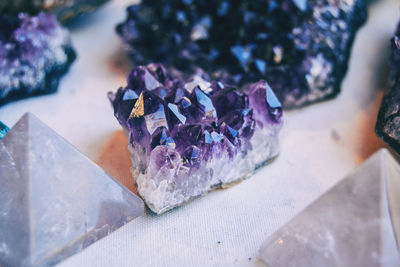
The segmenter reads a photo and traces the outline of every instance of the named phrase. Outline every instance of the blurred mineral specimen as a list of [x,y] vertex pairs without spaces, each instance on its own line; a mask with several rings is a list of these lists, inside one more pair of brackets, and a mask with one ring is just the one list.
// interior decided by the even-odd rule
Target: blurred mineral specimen
[[366,0],[280,0],[232,1],[226,0],[204,1],[182,0],[144,0],[139,4],[128,7],[126,20],[117,26],[117,31],[125,43],[135,64],[147,64],[152,61],[160,62],[188,72],[193,72],[195,68],[200,67],[212,74],[213,78],[222,79],[228,78],[238,84],[264,79],[268,81],[286,108],[293,108],[335,96],[340,90],[340,84],[346,72],[351,47],[356,31],[366,19]]
[[144,207],[143,201],[109,176],[100,168],[44,124],[32,114],[26,113],[0,142],[0,266],[19,266],[24,267],[53,266],[58,262],[76,253],[139,216],[143,215]]
[[96,9],[103,4],[109,0],[2,0],[0,3],[0,13],[6,13],[12,15],[17,14],[21,12],[26,12],[32,14],[36,14],[37,12],[44,11],[52,13],[57,17],[59,21],[64,22],[80,15],[86,13],[90,12]]
[[185,82],[178,76],[170,76],[160,64],[150,64],[146,66],[138,66],[128,75],[127,86],[119,89],[116,93],[109,93],[116,117],[128,135],[133,165],[137,172],[136,181],[139,193],[151,209],[158,214],[180,205],[211,190],[247,177],[256,169],[274,158],[278,155],[278,133],[282,124],[282,112],[281,105],[268,83],[262,80],[248,86],[242,91],[219,81],[209,82],[199,74],[192,77]]
[[59,81],[62,75],[67,72],[70,65],[74,60],[76,55],[72,47],[68,31],[61,27],[54,16],[46,13],[40,13],[36,16],[31,17],[22,13],[15,17],[0,15],[0,105],[4,104],[12,100],[40,94],[55,92],[57,89]]
[[378,136],[381,138],[400,154],[400,23],[397,28],[396,32],[394,36],[391,40],[391,59],[390,63],[391,73],[391,89],[389,93],[385,95],[382,101],[378,116],[375,130]]

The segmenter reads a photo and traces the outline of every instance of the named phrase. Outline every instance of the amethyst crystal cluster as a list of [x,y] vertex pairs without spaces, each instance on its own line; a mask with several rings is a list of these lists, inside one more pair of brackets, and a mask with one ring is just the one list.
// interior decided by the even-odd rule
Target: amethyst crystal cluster
[[71,44],[68,31],[60,26],[56,19],[53,15],[42,13],[31,17],[22,13],[16,17],[11,17],[0,14],[0,105],[12,100],[29,96],[52,92],[56,91],[61,76],[65,73],[76,56]]
[[335,96],[340,91],[340,84],[346,72],[351,45],[357,30],[366,18],[366,0],[272,0],[234,1],[224,0],[204,1],[182,0],[142,0],[140,4],[130,6],[127,10],[128,15],[125,21],[117,26],[117,31],[124,41],[135,64],[146,64],[153,61],[160,62],[179,69],[191,72],[197,67],[201,67],[216,79],[242,84],[260,79],[266,79],[274,89],[286,108],[298,107],[306,104]]
[[119,89],[116,93],[109,93],[115,115],[127,134],[139,193],[153,211],[159,214],[184,203],[211,190],[234,182],[250,175],[253,171],[278,155],[278,135],[282,122],[282,113],[281,104],[267,82],[262,80],[247,86],[242,91],[219,81],[209,82],[207,77],[200,73],[193,75],[184,82],[180,75],[169,75],[161,64],[150,64],[146,66],[138,66],[132,70],[127,79],[127,86]]
[[390,145],[394,149],[400,154],[400,22],[394,36],[391,40],[391,59],[390,63],[391,73],[391,89],[389,93],[383,98],[379,112],[375,129],[377,135]]

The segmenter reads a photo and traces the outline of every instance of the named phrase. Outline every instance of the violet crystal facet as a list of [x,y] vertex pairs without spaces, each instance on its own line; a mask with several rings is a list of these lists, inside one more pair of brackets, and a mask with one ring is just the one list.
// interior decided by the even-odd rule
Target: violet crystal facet
[[116,93],[109,93],[116,117],[124,129],[129,139],[129,143],[138,191],[152,210],[158,214],[180,205],[215,188],[221,187],[247,177],[255,170],[278,155],[278,134],[282,124],[282,111],[280,103],[268,83],[262,80],[247,86],[240,91],[220,81],[209,82],[199,74],[191,77],[185,82],[177,75],[169,75],[161,64],[150,64],[145,67],[141,66],[135,67],[128,76],[127,87],[119,89]]
[[62,75],[67,72],[70,65],[74,60],[76,55],[72,47],[68,31],[61,26],[53,15],[42,13],[31,17],[22,13],[17,17],[11,17],[4,15],[0,15],[0,105],[1,105],[13,100],[40,94],[55,92],[57,89],[59,81]]
[[147,64],[152,61],[161,62],[189,73],[199,67],[212,74],[213,78],[227,80],[239,84],[264,79],[268,81],[286,108],[293,108],[335,96],[340,91],[340,84],[346,72],[352,42],[357,30],[366,19],[366,0],[277,0],[235,1],[221,0],[213,1],[167,0],[158,1],[144,0],[139,4],[128,7],[126,20],[117,26],[117,31],[125,43],[135,64]]
[[399,23],[395,34],[391,41],[391,59],[390,63],[391,73],[391,89],[389,93],[385,95],[382,101],[378,116],[375,130],[378,136],[381,138],[400,154],[400,25]]

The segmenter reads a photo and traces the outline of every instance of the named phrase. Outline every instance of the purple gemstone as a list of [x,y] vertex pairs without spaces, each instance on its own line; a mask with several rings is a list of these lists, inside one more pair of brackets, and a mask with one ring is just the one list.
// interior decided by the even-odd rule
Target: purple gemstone
[[147,90],[152,91],[157,88],[163,85],[161,85],[161,84],[150,71],[148,68],[140,66],[132,70],[132,72],[127,76],[129,77],[128,82],[128,86],[135,89],[138,93],[146,89]]
[[[153,64],[147,66],[138,66],[130,72],[127,79],[128,85],[108,95],[114,109],[114,114],[128,135],[133,165],[140,173],[137,179],[138,191],[152,210],[159,214],[223,184],[231,183],[246,176],[260,166],[278,155],[278,133],[280,129],[282,112],[279,102],[272,90],[265,81],[260,81],[240,91],[219,81],[210,82],[206,80],[204,75],[193,76],[185,82],[179,72],[175,72],[174,76],[167,74],[161,65]],[[161,88],[167,92],[164,96],[158,95]],[[262,100],[252,101],[252,97],[261,97]],[[246,91],[251,92],[251,98],[247,96]],[[257,124],[257,120],[263,121]]]
[[154,149],[156,146],[161,145],[165,145],[173,149],[177,146],[176,145],[174,141],[170,135],[168,129],[165,127],[160,127],[156,129],[156,130],[152,135],[150,147],[150,149]]
[[260,81],[256,83],[249,86],[247,90],[248,90],[250,98],[250,104],[252,108],[253,106],[254,111],[254,115],[256,119],[260,121],[264,124],[268,124],[268,123],[272,124],[281,122],[282,113],[282,109],[281,104],[269,85],[266,81]]
[[192,168],[197,168],[200,166],[202,158],[201,151],[198,147],[193,145],[193,146],[188,147],[182,154],[183,164],[184,166],[188,166]]
[[214,104],[215,105],[218,116],[219,117],[223,117],[228,111],[237,110],[247,109],[249,107],[249,103],[247,95],[244,94],[231,87],[228,87],[215,92],[211,97]]
[[61,76],[67,72],[71,63],[76,59],[76,54],[72,47],[68,31],[61,26],[53,15],[42,13],[31,17],[22,13],[15,17],[10,17],[0,14],[0,105],[4,104],[10,101],[30,96],[55,92],[57,89]]
[[168,121],[169,128],[172,130],[177,126],[180,125],[184,125],[186,122],[186,116],[185,116],[181,113],[180,109],[177,105],[172,103],[168,103]]
[[222,123],[221,127],[220,128],[222,134],[226,137],[227,137],[230,142],[235,145],[239,145],[239,141],[238,136],[239,136],[239,132],[225,123]]
[[175,141],[176,139],[176,149],[180,152],[184,151],[186,148],[192,145],[197,145],[200,143],[202,132],[202,126],[199,124],[192,124],[190,125],[180,125],[176,127],[173,131],[173,137]]
[[266,79],[275,91],[284,106],[290,108],[296,107],[333,97],[339,93],[341,82],[345,75],[352,43],[358,28],[365,22],[367,15],[367,0],[341,1],[274,0],[230,1],[224,0],[206,1],[160,0],[156,6],[152,0],[142,0],[139,4],[128,7],[126,20],[117,26],[117,32],[125,43],[135,64],[147,64],[154,61],[160,62],[189,74],[197,73],[199,68],[204,69],[210,76],[234,85],[241,85],[262,79]]
[[[142,91],[139,97],[135,100],[127,100],[131,102],[125,106],[123,112],[115,110],[116,117],[123,126],[128,129],[131,141],[139,143],[142,147],[147,148],[149,147],[149,143],[154,132],[160,127],[168,128],[167,118],[163,100],[161,99],[150,91]],[[110,94],[114,107],[124,103],[118,102],[117,97],[120,91],[124,89],[119,89],[116,96]],[[124,93],[129,92],[130,88],[126,88]],[[130,112],[126,112],[129,104],[130,106]]]
[[217,119],[217,115],[216,110],[210,98],[198,87],[196,87],[193,92],[194,96],[193,98],[196,102],[198,107],[203,111],[203,115],[202,120],[211,123],[211,122],[215,122]]

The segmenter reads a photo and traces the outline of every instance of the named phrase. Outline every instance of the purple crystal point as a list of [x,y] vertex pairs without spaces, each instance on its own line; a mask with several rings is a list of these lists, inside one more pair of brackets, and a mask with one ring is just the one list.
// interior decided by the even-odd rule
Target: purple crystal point
[[165,145],[171,148],[175,148],[176,146],[175,142],[170,135],[168,130],[164,127],[160,127],[153,133],[151,141],[151,147],[149,148],[154,149],[156,146],[161,145]]
[[176,148],[179,152],[183,152],[188,146],[193,145],[197,145],[200,143],[202,132],[202,126],[199,124],[191,124],[189,125],[181,125],[177,127],[173,130],[173,137],[175,141],[176,139]]
[[227,87],[229,88],[220,89],[220,90],[216,89],[214,94],[212,95],[212,99],[217,111],[218,117],[222,117],[223,116],[228,112],[233,110],[244,109],[248,108],[249,104],[248,97],[244,94],[231,87]]
[[254,109],[254,116],[259,120],[264,123],[272,123],[270,124],[278,123],[278,125],[281,120],[282,114],[282,108],[281,104],[269,85],[266,81],[260,81],[256,83],[249,86],[248,91],[249,89],[250,101],[251,105]]
[[[114,109],[114,114],[128,135],[133,165],[140,173],[136,180],[139,193],[154,212],[160,213],[182,204],[219,186],[237,181],[246,177],[259,167],[278,155],[278,135],[282,121],[282,112],[280,104],[271,88],[263,81],[249,85],[250,93],[255,97],[262,96],[262,101],[254,102],[246,93],[249,89],[240,90],[219,81],[209,82],[203,73],[190,77],[185,83],[178,72],[176,76],[169,75],[161,65],[151,64],[147,66],[139,66],[132,70],[127,78],[128,85],[108,95]],[[161,87],[166,92],[164,96],[157,95]]]
[[201,149],[194,145],[189,147],[183,152],[182,156],[183,160],[183,164],[184,166],[195,167],[199,167],[201,163]]
[[340,84],[346,72],[351,46],[357,30],[366,19],[366,0],[342,1],[318,0],[276,0],[230,1],[222,0],[210,1],[162,0],[155,5],[152,0],[143,0],[140,4],[131,6],[127,10],[128,15],[125,21],[117,26],[117,32],[127,45],[128,51],[135,64],[146,64],[153,61],[157,61],[191,74],[196,72],[199,67],[220,80],[240,85],[261,79],[267,80],[275,91],[285,107],[292,108],[335,96],[340,91]]
[[204,115],[202,119],[211,123],[211,122],[216,121],[217,117],[216,109],[215,108],[210,98],[198,87],[197,86],[194,90],[195,99],[199,108],[204,112]]
[[186,122],[186,117],[180,112],[179,108],[176,104],[168,103],[168,108],[170,112],[169,128],[172,129],[176,127],[178,125],[184,125]]
[[67,30],[61,27],[54,16],[44,13],[40,13],[36,16],[29,17],[29,16],[21,13],[18,17],[10,17],[0,14],[0,105],[4,104],[10,101],[26,97],[53,92],[57,90],[58,84],[62,75],[67,72],[70,65],[76,57]]
[[395,34],[391,41],[391,60],[390,64],[391,72],[391,89],[389,93],[385,95],[382,101],[378,116],[376,125],[375,130],[378,136],[381,138],[400,154],[400,22]]

